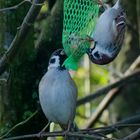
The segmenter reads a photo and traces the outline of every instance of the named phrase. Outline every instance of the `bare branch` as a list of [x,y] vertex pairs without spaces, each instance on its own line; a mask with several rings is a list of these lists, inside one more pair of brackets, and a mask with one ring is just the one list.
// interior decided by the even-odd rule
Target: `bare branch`
[[130,66],[128,70],[126,71],[124,75],[128,75],[134,71],[134,70],[140,66],[140,54],[136,59]]
[[[104,98],[96,109],[96,111],[92,114],[90,118],[87,122],[86,125],[84,125],[85,128],[89,128],[93,126],[100,117],[104,110],[106,109],[116,96],[116,94],[117,96],[122,88],[121,87],[117,88],[119,87],[115,88],[109,91],[109,92]],[[126,71],[124,75],[127,76],[130,74],[139,66],[140,62],[140,56],[138,56],[136,60],[132,63],[128,70]]]
[[91,101],[103,95],[108,94],[106,93],[113,89],[117,87],[119,88],[120,87],[132,82],[137,81],[140,77],[140,69],[135,72],[127,76],[125,76],[121,79],[111,84],[107,85],[107,86],[100,89],[96,91],[96,92],[89,95],[83,98],[78,100],[77,105],[78,106],[79,106],[86,103]]
[[113,89],[108,93],[107,94],[104,98],[100,103],[96,109],[96,111],[92,114],[90,118],[86,123],[85,125],[84,123],[84,128],[89,128],[93,126],[97,121],[99,119],[103,112],[108,106],[116,96],[115,95],[119,94],[120,89],[119,91],[118,88],[114,88],[116,89]]
[[[110,139],[105,136],[105,135],[115,132],[119,132],[117,131],[123,128],[130,127],[134,127],[139,128],[140,126],[140,124],[135,124],[140,121],[140,113],[139,115],[131,117],[127,119],[121,121],[115,124],[105,127],[93,128],[87,129],[83,129],[76,132],[68,132],[67,134],[68,136],[77,137],[81,137],[90,139],[107,140],[114,140],[114,138],[110,138]],[[3,138],[3,140],[15,140],[20,139],[35,138],[46,137],[50,137],[65,136],[65,131],[57,131],[55,132],[47,132],[47,133],[45,132],[40,135],[40,133],[32,134],[25,135],[12,137],[8,138]]]
[[1,136],[0,135],[0,139],[2,139],[7,136],[9,135],[7,134],[9,134],[13,131],[18,127],[25,124],[26,123],[35,116],[38,112],[38,110],[36,110],[32,115],[25,120],[19,123],[14,126],[5,134]]
[[[17,9],[21,6],[26,3],[29,3],[33,5],[37,5],[32,2],[30,1],[32,0],[24,0],[22,1],[16,5],[13,6],[0,9],[0,12],[4,12],[12,10],[16,10]],[[39,5],[43,5],[41,4],[36,4]]]
[[140,138],[140,128],[138,129],[136,129],[138,130],[134,132],[128,136],[122,139],[119,140],[138,140],[136,139]]
[[118,132],[122,129],[127,128],[131,128],[129,127],[134,128],[140,128],[140,122],[139,124],[140,120],[140,113],[139,115],[133,116],[123,120],[112,125],[103,127],[93,128],[84,129],[80,130],[84,133],[91,134],[103,134],[105,135],[110,134],[114,132]]
[[[20,139],[35,138],[46,137],[50,137],[65,136],[66,135],[65,131],[58,131],[56,132],[45,132],[41,134],[41,135],[40,137],[40,133],[35,134],[31,134],[19,136],[12,137],[8,138],[4,138],[3,140],[16,140]],[[82,137],[90,139],[94,140],[92,139],[105,140],[114,140],[111,138],[106,138],[99,136],[95,134],[90,135],[86,134],[83,134],[79,132],[67,132],[67,135],[73,137]]]
[[31,1],[29,0],[24,0],[22,1],[16,5],[9,7],[0,9],[0,12],[5,12],[11,10],[15,10],[25,3],[27,2],[31,3]]
[[29,26],[33,24],[38,14],[39,13],[42,6],[42,2],[43,4],[44,0],[34,0],[34,3],[29,10],[29,11],[24,19],[22,24],[21,27],[17,33],[10,46],[6,53],[4,54],[0,60],[0,75],[4,72],[9,63],[12,62],[12,61],[15,57],[15,55],[18,51],[21,46],[22,48],[22,44],[26,38],[26,37],[29,32],[31,27]]
[[[136,124],[140,122],[140,114],[138,114],[138,115],[130,117],[126,119],[122,120],[121,121],[109,126],[100,128],[96,128],[98,129],[95,134],[100,132],[101,133],[106,134],[104,135],[109,134],[110,134],[114,132],[118,132],[117,131],[127,127],[138,127],[139,129],[140,125],[140,124]],[[95,130],[94,131],[95,133]]]

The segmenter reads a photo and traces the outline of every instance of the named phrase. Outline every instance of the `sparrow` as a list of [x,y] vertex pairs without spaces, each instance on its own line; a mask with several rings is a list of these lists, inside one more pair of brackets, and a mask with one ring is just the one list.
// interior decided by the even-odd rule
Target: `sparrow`
[[49,122],[53,122],[60,125],[61,127],[65,129],[69,129],[74,120],[76,109],[77,91],[78,93],[77,87],[75,83],[71,77],[68,70],[67,70],[63,64],[64,61],[66,60],[67,56],[63,50],[64,49],[58,49],[51,55],[48,66],[48,69],[44,76],[42,78],[39,84],[39,99],[41,106],[42,109]]
[[90,47],[87,53],[89,56],[89,58],[93,63],[102,65],[107,64],[114,60],[120,51],[123,43],[125,31],[126,22],[126,18],[124,10],[121,6],[120,1],[122,0],[117,0],[116,4],[112,7],[105,10],[100,16],[98,20],[94,31],[91,35],[91,39],[92,37],[94,41],[92,42]]

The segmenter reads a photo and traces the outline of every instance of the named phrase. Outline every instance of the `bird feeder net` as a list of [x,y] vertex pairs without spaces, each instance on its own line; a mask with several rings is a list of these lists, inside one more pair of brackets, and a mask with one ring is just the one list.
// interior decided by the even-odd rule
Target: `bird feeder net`
[[94,29],[96,19],[97,19],[99,11],[99,6],[93,1],[95,0],[64,0],[64,11],[63,28],[63,32],[62,41],[64,49],[64,50],[68,56],[69,57],[65,60],[64,64],[68,69],[72,69],[76,70],[78,67],[78,62],[82,55],[86,53],[86,52],[90,46],[90,36]]

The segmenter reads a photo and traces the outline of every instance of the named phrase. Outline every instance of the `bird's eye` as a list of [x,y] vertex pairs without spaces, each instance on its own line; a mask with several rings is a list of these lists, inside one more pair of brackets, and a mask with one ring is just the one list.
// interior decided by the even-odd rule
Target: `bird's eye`
[[100,58],[99,52],[98,51],[94,53],[94,55],[96,58]]
[[53,59],[50,59],[50,63],[55,63],[55,58],[51,58]]

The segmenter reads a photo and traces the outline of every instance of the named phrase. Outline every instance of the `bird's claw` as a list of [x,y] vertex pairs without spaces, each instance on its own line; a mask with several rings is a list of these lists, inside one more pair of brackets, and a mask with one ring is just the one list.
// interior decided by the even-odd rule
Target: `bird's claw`
[[44,131],[40,131],[38,134],[38,138],[41,140],[41,139],[43,135]]
[[49,126],[51,122],[49,121],[47,125],[38,133],[38,138],[41,139],[43,135],[43,132],[44,134],[47,127],[48,129],[48,125]]
[[67,130],[64,132],[64,140],[67,140],[68,133],[71,131]]

